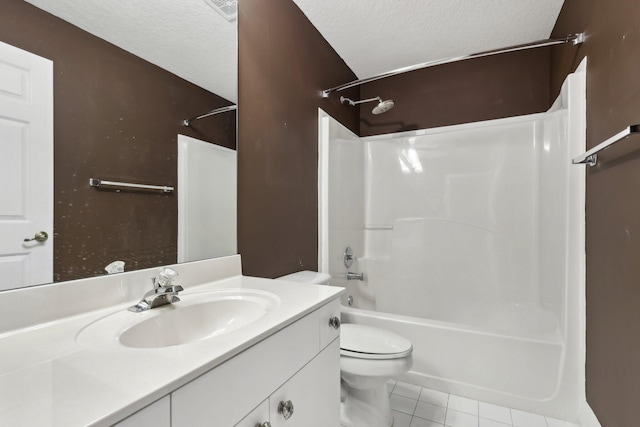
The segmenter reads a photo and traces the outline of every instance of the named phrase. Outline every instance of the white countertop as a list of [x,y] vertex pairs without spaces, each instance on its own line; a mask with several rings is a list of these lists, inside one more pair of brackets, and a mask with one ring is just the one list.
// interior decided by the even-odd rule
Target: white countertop
[[0,334],[0,426],[58,426],[62,427],[110,425],[130,415],[279,330],[338,296],[344,290],[338,287],[311,285],[241,276],[236,276],[186,288],[182,295],[217,289],[254,289],[273,293],[280,299],[279,306],[257,321],[233,332],[188,344],[151,349],[129,348],[113,342],[80,344],[76,340],[76,336],[83,327],[104,316],[129,308],[131,302],[78,314]]

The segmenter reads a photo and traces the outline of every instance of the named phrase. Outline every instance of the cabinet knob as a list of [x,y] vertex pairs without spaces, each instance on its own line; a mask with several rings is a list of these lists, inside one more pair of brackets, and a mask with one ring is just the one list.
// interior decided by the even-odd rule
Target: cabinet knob
[[330,326],[337,330],[338,329],[339,329],[341,324],[340,319],[336,316],[329,318],[329,326]]
[[294,411],[294,406],[291,400],[285,401],[287,402],[281,401],[279,404],[278,409],[278,413],[282,414],[285,420],[287,420],[293,415]]
[[266,421],[262,423],[256,425],[255,427],[271,427],[271,425],[269,421]]

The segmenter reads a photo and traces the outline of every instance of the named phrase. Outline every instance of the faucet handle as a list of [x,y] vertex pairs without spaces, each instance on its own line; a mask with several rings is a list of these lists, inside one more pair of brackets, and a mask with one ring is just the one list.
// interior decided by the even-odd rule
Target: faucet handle
[[160,271],[159,276],[157,281],[158,285],[162,287],[171,285],[174,280],[178,277],[178,273],[175,271],[169,268],[165,268]]

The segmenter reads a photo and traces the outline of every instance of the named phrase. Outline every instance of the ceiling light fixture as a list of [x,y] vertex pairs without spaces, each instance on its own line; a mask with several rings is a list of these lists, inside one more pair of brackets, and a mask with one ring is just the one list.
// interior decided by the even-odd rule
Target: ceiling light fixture
[[206,4],[207,4],[227,20],[230,22],[235,20],[237,17],[237,0],[204,0]]

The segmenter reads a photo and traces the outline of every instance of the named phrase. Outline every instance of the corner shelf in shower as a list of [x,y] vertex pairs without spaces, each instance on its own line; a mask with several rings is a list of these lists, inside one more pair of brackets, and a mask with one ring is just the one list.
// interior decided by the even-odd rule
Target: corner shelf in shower
[[393,225],[374,225],[364,224],[363,227],[364,230],[393,230]]

